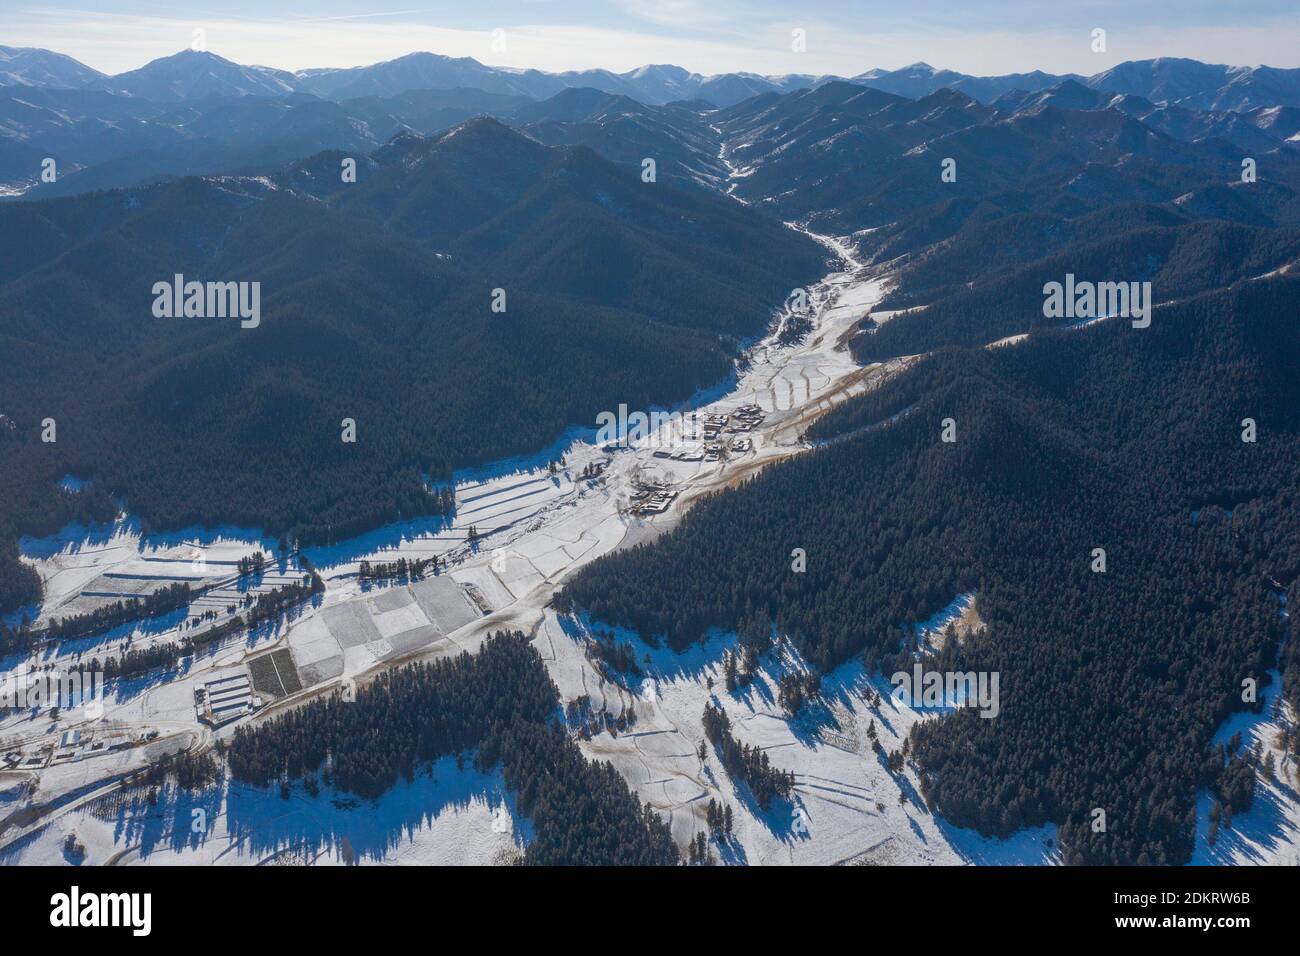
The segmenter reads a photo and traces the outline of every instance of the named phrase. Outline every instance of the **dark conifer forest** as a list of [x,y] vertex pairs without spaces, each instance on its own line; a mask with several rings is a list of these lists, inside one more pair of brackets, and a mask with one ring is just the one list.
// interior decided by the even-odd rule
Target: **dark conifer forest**
[[[1194,790],[1220,778],[1208,744],[1215,729],[1231,713],[1256,706],[1243,701],[1243,680],[1266,686],[1289,626],[1281,601],[1300,576],[1300,325],[1300,280],[1246,281],[1157,311],[1148,330],[1118,320],[1079,330],[1047,332],[1015,348],[941,351],[879,389],[840,407],[813,427],[811,439],[847,438],[766,470],[742,487],[699,503],[664,539],[598,560],[564,588],[558,603],[682,649],[715,628],[770,627],[789,636],[812,664],[826,672],[858,657],[885,675],[911,664],[910,627],[972,590],[987,627],[974,638],[945,647],[944,667],[1001,673],[1002,713],[988,721],[969,708],[921,726],[913,743],[927,800],[953,822],[999,836],[1049,821],[1058,823],[1065,859],[1075,863],[1181,863],[1192,851]],[[1296,702],[1295,640],[1291,640],[1283,678]],[[1106,807],[1109,831],[1092,833],[1089,812]],[[795,547],[807,551],[807,573],[790,569]],[[955,421],[956,442],[942,442],[943,420]],[[1257,441],[1243,442],[1245,418],[1257,423]],[[1105,572],[1092,571],[1096,547],[1105,549]]]
[[[1029,264],[989,256],[993,227],[957,237],[909,266],[903,286],[881,308],[923,307],[900,322],[887,322],[871,333],[857,336],[852,343],[855,356],[863,363],[925,352],[944,346],[980,346],[1010,336],[1069,324],[1075,320],[1043,317],[1043,286],[1050,281],[1061,282],[1068,272],[1081,281],[1150,282],[1154,301],[1164,303],[1267,273],[1277,265],[1300,257],[1300,230],[1263,228],[1220,221],[1202,221],[1161,228],[1142,228],[1153,207],[1121,207],[1109,210],[1102,229],[1095,226],[1095,215],[1081,221],[1052,221],[1054,234],[1078,234],[1078,239]],[[1019,229],[1021,222],[997,222],[997,229]]]

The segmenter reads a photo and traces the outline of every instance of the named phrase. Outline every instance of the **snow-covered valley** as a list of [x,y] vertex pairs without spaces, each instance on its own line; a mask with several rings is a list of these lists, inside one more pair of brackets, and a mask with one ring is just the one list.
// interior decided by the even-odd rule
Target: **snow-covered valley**
[[[715,693],[725,641],[721,637],[683,655],[643,647],[652,659],[635,685],[605,678],[586,653],[585,622],[560,617],[547,605],[564,579],[595,558],[669,529],[696,497],[734,483],[764,465],[802,451],[801,432],[822,412],[899,370],[906,362],[859,368],[843,345],[846,334],[883,294],[886,280],[860,278],[845,242],[821,239],[847,265],[807,291],[813,328],[798,345],[782,345],[774,333],[756,344],[726,393],[707,397],[696,416],[734,416],[744,407],[760,422],[739,432],[722,455],[704,454],[704,444],[672,433],[673,421],[621,448],[597,445],[588,431],[576,431],[540,455],[457,476],[455,519],[408,522],[304,553],[325,580],[325,593],[278,626],[225,641],[184,661],[178,672],[111,684],[102,714],[13,714],[0,725],[5,750],[23,755],[23,765],[1,772],[6,812],[35,807],[32,818],[0,835],[5,862],[59,862],[68,832],[87,845],[89,862],[147,861],[161,849],[135,802],[113,784],[143,760],[141,747],[106,752],[57,750],[70,730],[87,741],[113,733],[200,748],[232,732],[233,723],[212,731],[198,721],[194,691],[208,682],[247,672],[249,661],[286,648],[303,689],[265,695],[257,718],[414,658],[472,651],[493,631],[518,628],[531,635],[566,703],[585,696],[595,711],[636,713],[632,730],[598,735],[580,745],[590,758],[612,761],[636,792],[667,818],[681,844],[703,828],[704,807],[712,797],[737,810],[736,840],[721,855],[729,861],[757,863],[906,862],[954,863],[1012,854],[1032,860],[1051,856],[1038,833],[1006,847],[951,830],[925,811],[913,788],[904,806],[890,772],[871,754],[868,731],[893,744],[917,718],[851,667],[827,679],[833,730],[788,720],[774,698],[780,669],[799,664],[782,653],[741,695]],[[211,588],[192,607],[169,616],[43,650],[34,665],[72,671],[100,658],[203,631],[193,616],[224,606],[250,589],[229,579],[236,560],[260,549],[269,559],[252,592],[295,579],[302,571],[294,557],[276,559],[275,543],[241,529],[195,530],[148,537],[126,516],[110,528],[70,528],[54,538],[23,541],[24,556],[43,576],[48,597],[42,615],[72,614],[173,579]],[[792,807],[766,814],[744,796],[714,759],[699,760],[702,709],[710,698],[725,705],[743,739],[766,749],[776,765],[796,772],[799,786]],[[446,860],[446,839],[420,842],[402,821],[411,797],[389,794],[367,813],[392,820],[393,847],[361,858]],[[385,587],[360,582],[359,563],[434,557],[447,561],[446,571],[421,581]],[[226,854],[204,839],[170,839],[167,859],[258,861],[285,848],[254,836],[255,851]],[[214,821],[250,798],[237,787],[212,798]],[[337,851],[346,826],[329,821],[321,846]],[[188,831],[189,803],[180,799],[173,824]],[[213,822],[210,840],[230,842],[230,831]],[[118,826],[98,824],[111,804]],[[473,813],[470,799],[447,812]],[[882,702],[873,710],[864,700],[877,692]]]

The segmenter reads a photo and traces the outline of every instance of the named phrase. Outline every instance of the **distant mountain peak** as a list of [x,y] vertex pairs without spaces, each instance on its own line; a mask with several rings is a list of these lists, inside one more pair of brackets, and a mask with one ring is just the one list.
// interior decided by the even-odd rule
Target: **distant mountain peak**
[[432,150],[445,151],[449,150],[459,153],[482,154],[491,156],[506,151],[520,151],[533,152],[546,151],[546,147],[533,137],[490,116],[476,116],[457,125],[430,140]]
[[683,67],[671,64],[648,64],[631,71],[630,75],[634,77],[642,77],[654,74],[668,75],[675,78],[684,79],[694,75]]
[[60,88],[78,88],[88,85],[104,78],[104,74],[66,55],[45,49],[0,46],[0,85],[15,85]]
[[171,60],[193,59],[198,60],[214,60],[226,63],[233,63],[220,55],[204,50],[198,50],[191,48],[184,48],[173,54],[156,58],[150,63],[156,63]]
[[428,51],[416,51],[382,62],[392,64],[424,60],[431,60],[446,63],[469,65],[477,67],[483,67],[483,63],[472,57],[453,57],[443,54],[439,54]]
[[151,100],[166,101],[199,99],[209,96],[243,96],[247,95],[284,96],[297,91],[296,78],[293,74],[265,67],[241,65],[212,52],[184,49],[174,54],[158,58],[135,70],[105,78],[97,85],[112,92]]
[[531,139],[522,133],[491,116],[481,115],[470,118],[451,128],[438,139],[442,141],[450,138],[455,134],[465,134],[485,136],[497,136],[522,139]]

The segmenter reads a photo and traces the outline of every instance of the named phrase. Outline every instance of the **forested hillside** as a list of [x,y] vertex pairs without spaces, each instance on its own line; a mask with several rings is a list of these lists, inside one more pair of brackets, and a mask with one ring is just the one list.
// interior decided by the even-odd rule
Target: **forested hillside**
[[[1045,200],[1039,208],[1022,209],[1039,205],[1028,197],[1005,197],[1006,203],[953,200],[938,208],[919,211],[893,228],[863,238],[862,243],[879,262],[905,256],[901,286],[889,297],[887,308],[926,305],[967,290],[970,283],[1000,282],[1027,266],[1090,247],[1116,248],[1132,232],[1151,236],[1158,267],[1175,245],[1181,245],[1184,259],[1200,254],[1203,262],[1216,263],[1216,240],[1259,236],[1277,222],[1248,215],[1239,220],[1198,218],[1174,203],[1120,203],[1065,211],[1054,209],[1050,196],[1031,197]],[[1143,258],[1121,262],[1116,273],[1152,279],[1159,270]],[[1190,290],[1192,275],[1175,275],[1180,296]],[[1219,275],[1207,276],[1201,288],[1223,284]],[[1281,228],[1283,235],[1295,236],[1295,229]],[[1237,265],[1231,259],[1222,265]]]
[[[1027,264],[1001,268],[987,253],[998,225],[962,244],[947,243],[907,271],[902,293],[889,300],[889,308],[926,304],[922,310],[853,338],[854,354],[862,363],[921,353],[945,346],[979,346],[1010,336],[1078,322],[1074,317],[1044,317],[1044,285],[1064,282],[1068,273],[1078,282],[1149,282],[1154,303],[1166,303],[1274,271],[1280,267],[1300,261],[1300,229],[1249,226],[1218,221],[1201,221],[1166,227],[1125,229],[1125,218],[1115,217],[1116,234],[1100,238],[1095,216],[1092,223],[1078,231],[1079,239]],[[1022,230],[1020,222],[1008,224],[1027,248],[1037,241],[1032,230]],[[943,276],[943,286],[930,285],[931,277]]]
[[[870,668],[890,673],[911,661],[910,624],[927,618],[967,591],[975,591],[986,630],[959,646],[949,643],[939,667],[1001,673],[1001,713],[987,721],[970,709],[924,726],[914,742],[927,798],[952,821],[998,835],[1049,821],[1057,823],[1068,862],[1186,862],[1192,848],[1193,790],[1221,773],[1208,746],[1216,726],[1243,703],[1242,680],[1267,681],[1287,625],[1279,598],[1300,577],[1300,383],[1300,280],[1249,281],[1160,311],[1147,330],[1116,320],[1080,330],[1047,332],[1015,348],[940,352],[878,391],[846,404],[817,425],[810,437],[845,439],[768,469],[740,489],[701,502],[662,540],[599,560],[566,586],[559,603],[683,648],[716,627],[746,635],[785,634],[824,672],[861,654]],[[1109,832],[1093,833],[1087,824],[1095,807],[1107,809]],[[806,574],[791,570],[794,548],[807,551]],[[954,420],[956,442],[941,441],[944,419]],[[1094,572],[1095,548],[1105,549],[1106,571]],[[1257,441],[1244,443],[1245,418],[1255,422]]]
[[337,208],[382,221],[385,227],[473,265],[483,276],[593,304],[626,308],[660,321],[750,336],[763,327],[760,315],[783,300],[800,276],[805,281],[817,276],[825,253],[817,244],[783,227],[778,221],[711,192],[676,188],[677,175],[667,181],[643,182],[639,163],[616,165],[583,147],[551,148],[490,118],[477,118],[438,138],[402,137],[375,154],[376,169],[359,171],[356,189],[330,192]]
[[[345,536],[402,518],[446,512],[449,502],[425,482],[447,478],[453,469],[541,449],[571,424],[593,424],[602,409],[668,405],[726,377],[740,337],[759,333],[790,289],[822,272],[824,253],[816,243],[725,198],[642,181],[583,149],[551,149],[489,120],[469,124],[444,144],[405,140],[360,168],[358,181],[328,205],[297,189],[322,167],[284,172],[282,179],[187,179],[144,189],[0,207],[5,268],[0,287],[0,339],[7,361],[0,387],[5,494],[0,514],[0,611],[36,600],[34,577],[13,558],[16,535],[51,533],[67,520],[109,517],[116,497],[154,529],[234,523],[312,541]],[[255,328],[242,328],[238,318],[155,318],[153,285],[179,274],[199,281],[260,282],[261,315]],[[66,473],[94,481],[91,494],[61,494],[56,483]],[[456,213],[439,233],[432,209]],[[343,442],[344,419],[355,422],[355,443]],[[55,421],[55,441],[42,441],[47,418]],[[505,311],[493,311],[495,289],[503,290]]]

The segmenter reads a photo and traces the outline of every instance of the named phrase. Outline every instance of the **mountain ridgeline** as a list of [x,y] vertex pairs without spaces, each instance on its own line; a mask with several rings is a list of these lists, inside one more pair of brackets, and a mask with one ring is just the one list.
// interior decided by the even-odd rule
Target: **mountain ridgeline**
[[[1274,113],[1232,114],[1233,121],[1197,113],[1200,122],[1169,122],[1170,107],[1138,106],[1125,97],[1071,97],[1066,84],[1032,99],[983,104],[953,89],[943,89],[915,100],[841,81],[784,96],[758,97],[713,114],[711,119],[729,145],[726,157],[745,174],[735,182],[736,195],[824,231],[861,232],[860,245],[876,261],[888,261],[953,237],[967,221],[988,223],[994,215],[1030,214],[1068,219],[1124,202],[1175,203],[1183,216],[1295,223],[1300,215],[1294,187],[1300,179],[1300,155],[1291,116],[1277,124]],[[1002,257],[1035,252],[1032,235],[1007,230],[994,250]],[[1244,158],[1252,159],[1257,189],[1241,191]]]
[[[159,177],[257,171],[332,149],[368,154],[402,131],[433,135],[479,114],[501,119],[552,145],[586,145],[620,164],[657,156],[663,177],[717,184],[722,173],[716,127],[775,106],[788,113],[786,128],[802,138],[822,120],[851,123],[857,107],[836,107],[841,91],[872,94],[866,101],[926,103],[914,117],[933,132],[955,121],[1032,112],[1043,106],[1121,113],[1178,140],[1221,140],[1257,155],[1294,140],[1300,118],[1300,71],[1213,65],[1171,58],[1127,63],[1090,77],[1033,72],[980,78],[918,64],[892,71],[870,70],[853,77],[735,74],[707,77],[668,65],[651,65],[619,75],[598,69],[557,74],[496,69],[473,60],[417,53],[358,69],[286,71],[236,64],[213,53],[188,50],[112,78],[51,51],[0,48],[0,197],[10,190],[43,198],[153,182]],[[858,167],[870,180],[892,188],[846,192],[838,204],[818,199],[819,212],[859,218],[893,191],[902,182],[894,175],[926,157],[926,137],[917,153],[893,161],[902,169]],[[844,136],[780,156],[787,169],[855,151],[862,160],[889,150],[892,133],[873,130],[868,137],[845,127]],[[765,186],[766,171],[752,183],[739,183],[740,191],[789,206],[793,198]],[[741,157],[767,148],[751,135],[733,140]],[[833,176],[801,184],[823,194],[838,190]],[[950,112],[926,116],[944,98],[960,105]],[[45,159],[56,160],[57,177],[49,178]]]
[[[497,94],[543,99],[574,87],[590,88],[656,105],[696,98],[724,108],[757,95],[784,93],[818,87],[841,77],[807,74],[762,75],[748,72],[702,75],[671,64],[649,64],[620,74],[598,68],[560,73],[492,67],[470,57],[450,57],[423,51],[356,68],[314,68],[293,72],[262,66],[242,65],[205,50],[190,49],[152,61],[139,68],[111,76],[50,50],[0,46],[0,83],[26,87],[109,91],[124,97],[186,102],[215,95],[254,96],[299,92],[333,100],[390,96],[411,90],[479,89]],[[1039,71],[979,77],[917,63],[893,70],[869,69],[847,79],[853,83],[916,99],[941,89],[955,89],[983,103],[1026,91],[1031,93],[1072,81],[1097,91],[1138,95],[1198,110],[1246,110],[1259,105],[1300,106],[1300,70],[1208,64],[1184,58],[1129,61],[1088,77]]]

